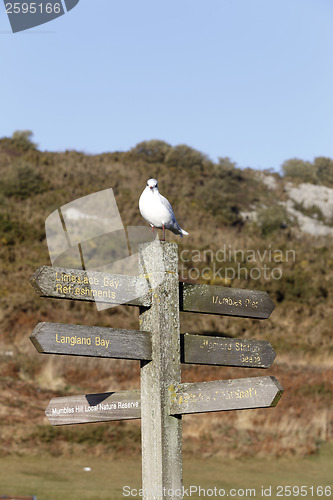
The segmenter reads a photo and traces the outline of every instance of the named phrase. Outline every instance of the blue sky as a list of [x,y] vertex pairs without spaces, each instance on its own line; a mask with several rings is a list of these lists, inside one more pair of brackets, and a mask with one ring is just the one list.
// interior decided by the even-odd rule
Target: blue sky
[[0,32],[1,88],[0,136],[10,136],[14,130],[31,129],[34,133],[34,139],[42,150],[60,151],[74,149],[90,153],[127,150],[142,140],[161,139],[174,145],[184,143],[205,153],[213,159],[228,156],[241,167],[279,169],[285,159],[296,157],[311,161],[316,156],[333,156],[333,0],[171,0],[164,2],[157,0],[80,0],[79,4],[64,16],[36,28],[15,34],[11,32],[4,5],[0,4]]

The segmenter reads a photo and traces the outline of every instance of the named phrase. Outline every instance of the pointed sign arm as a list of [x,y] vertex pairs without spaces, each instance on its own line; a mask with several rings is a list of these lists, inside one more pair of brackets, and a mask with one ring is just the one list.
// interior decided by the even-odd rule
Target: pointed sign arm
[[217,336],[210,336],[194,334],[181,334],[181,345],[182,363],[189,363],[228,366],[246,367],[255,368],[269,368],[272,364],[276,356],[274,349],[268,341],[262,340],[257,340],[241,339]]
[[80,325],[70,325],[58,323],[50,323],[42,322],[37,325],[31,335],[30,339],[38,352],[49,354],[75,355],[82,356],[140,360],[151,360],[151,333],[143,331],[119,329]]
[[269,376],[264,377],[257,377],[194,383],[185,383],[170,387],[170,414],[174,415],[181,414],[243,409],[271,407],[276,406],[283,392],[283,388],[275,377]]
[[36,270],[29,280],[37,295],[44,297],[95,302],[106,304],[121,304],[141,306],[150,306],[151,302],[151,294],[147,285],[147,280],[143,277],[137,276],[112,274],[95,271],[89,271],[76,269],[62,268],[47,266],[42,266]]
[[265,319],[270,316],[275,306],[267,292],[226,287],[202,284],[192,284],[180,282],[180,310],[184,311],[234,316],[261,319]]

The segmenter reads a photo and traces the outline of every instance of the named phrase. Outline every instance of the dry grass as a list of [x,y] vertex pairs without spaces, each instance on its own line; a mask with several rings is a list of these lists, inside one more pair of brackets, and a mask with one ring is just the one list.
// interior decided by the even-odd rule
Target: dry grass
[[[227,284],[234,287],[267,290],[277,305],[270,319],[264,321],[208,315],[181,313],[181,328],[183,332],[214,332],[238,337],[269,340],[278,354],[274,365],[267,371],[209,367],[183,367],[183,381],[213,380],[258,375],[275,375],[285,388],[285,393],[275,409],[220,413],[184,417],[184,448],[187,453],[219,454],[230,457],[253,456],[307,455],[319,452],[322,442],[332,441],[333,309],[333,274],[332,241],[328,239],[315,239],[302,235],[293,228],[273,231],[266,239],[262,237],[259,226],[226,220],[229,208],[235,206],[239,210],[262,204],[274,206],[283,196],[283,179],[279,179],[277,190],[271,191],[257,179],[256,172],[235,170],[223,177],[216,167],[209,165],[194,169],[158,163],[148,163],[133,152],[89,156],[74,152],[58,153],[24,152],[17,150],[11,142],[2,140],[0,144],[0,224],[2,229],[0,255],[3,264],[0,270],[0,378],[1,454],[40,452],[69,455],[88,452],[92,454],[113,453],[102,441],[105,433],[114,431],[113,441],[116,448],[125,434],[130,437],[125,447],[128,453],[136,453],[140,445],[139,423],[94,425],[83,436],[77,427],[52,434],[44,415],[45,408],[52,396],[139,388],[139,362],[40,355],[36,352],[28,338],[37,323],[43,321],[129,328],[138,328],[138,310],[124,306],[100,312],[91,304],[43,299],[36,296],[27,280],[38,266],[50,264],[44,232],[44,223],[47,216],[60,205],[90,193],[113,186],[124,225],[143,224],[137,208],[138,198],[147,178],[157,176],[162,191],[176,208],[179,222],[190,234],[190,239],[169,237],[190,251],[218,250],[227,245],[234,249],[254,249],[262,252],[268,248],[295,251],[296,259],[279,263],[282,273],[281,280],[234,279]],[[13,181],[24,163],[32,170],[31,197],[13,192]],[[222,192],[217,205],[205,206],[203,195],[211,197],[215,186],[208,184],[214,174]],[[188,269],[193,265],[200,269],[214,262],[187,263]],[[41,191],[34,181],[41,178],[46,183]],[[221,218],[218,208],[223,205],[228,207]],[[90,435],[97,434],[95,442],[91,444]]]

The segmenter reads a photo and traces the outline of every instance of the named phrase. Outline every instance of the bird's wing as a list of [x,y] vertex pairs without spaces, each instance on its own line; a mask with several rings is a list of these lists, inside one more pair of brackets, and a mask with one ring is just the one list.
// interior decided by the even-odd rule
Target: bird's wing
[[160,194],[160,199],[162,203],[168,210],[173,217],[174,217],[174,213],[172,207],[170,203],[165,197]]

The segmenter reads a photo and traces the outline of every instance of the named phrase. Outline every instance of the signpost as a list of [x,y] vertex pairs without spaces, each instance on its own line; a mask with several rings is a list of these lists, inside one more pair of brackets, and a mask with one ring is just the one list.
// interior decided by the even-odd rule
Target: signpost
[[284,390],[275,378],[268,376],[194,383],[181,383],[181,363],[192,363],[259,368],[269,368],[277,355],[268,341],[262,341],[180,333],[179,311],[197,312],[262,319],[269,317],[275,306],[267,293],[206,285],[178,283],[178,250],[176,244],[159,242],[159,251],[155,250],[155,242],[139,246],[139,276],[128,276],[44,266],[38,269],[29,281],[40,296],[91,301],[113,304],[124,303],[140,307],[140,331],[46,323],[38,323],[30,338],[37,350],[43,353],[116,358],[141,360],[141,391],[137,390],[55,398],[50,401],[45,413],[53,425],[95,422],[141,418],[142,442],[142,485],[146,500],[180,498],[177,492],[182,491],[182,459],[181,418],[182,414],[267,407],[276,406]]

